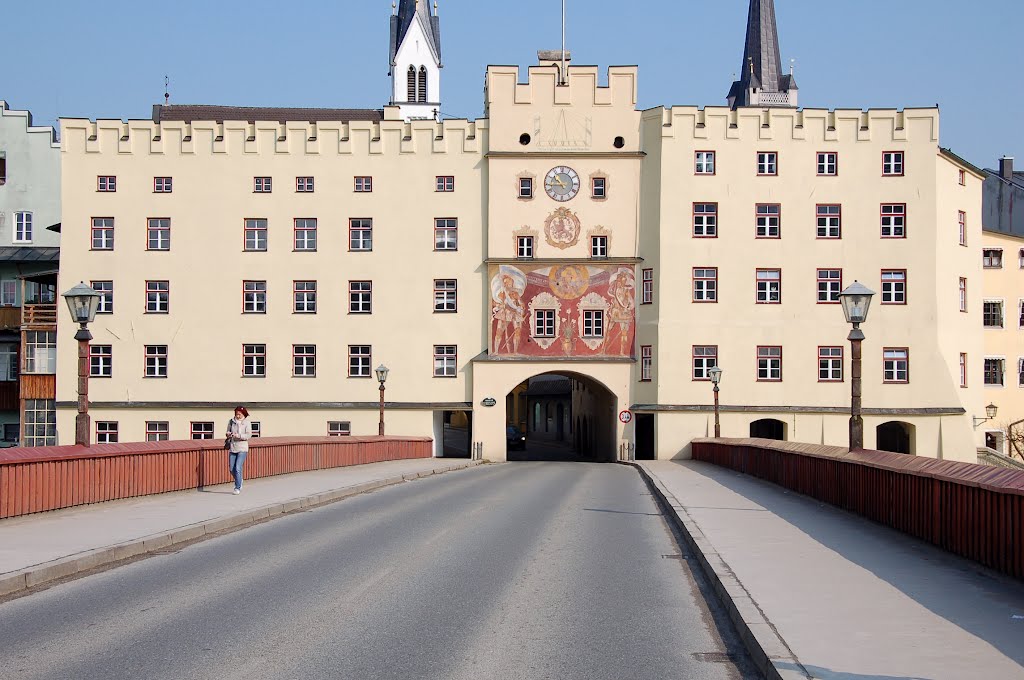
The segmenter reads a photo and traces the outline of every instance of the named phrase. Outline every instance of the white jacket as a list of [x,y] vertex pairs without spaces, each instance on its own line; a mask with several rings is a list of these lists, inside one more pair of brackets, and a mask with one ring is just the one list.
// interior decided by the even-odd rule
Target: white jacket
[[248,452],[249,448],[249,440],[252,436],[252,430],[250,421],[247,417],[240,421],[236,421],[233,417],[229,422],[226,432],[236,437],[231,440],[230,445],[230,453],[237,453]]

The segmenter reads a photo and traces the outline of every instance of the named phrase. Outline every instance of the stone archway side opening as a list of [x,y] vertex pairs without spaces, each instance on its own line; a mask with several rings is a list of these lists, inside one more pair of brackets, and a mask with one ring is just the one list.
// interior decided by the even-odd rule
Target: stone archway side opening
[[759,438],[783,441],[787,441],[787,425],[784,421],[769,418],[757,420],[750,423],[749,434],[750,438]]
[[876,450],[903,454],[914,455],[915,451],[915,426],[909,423],[898,421],[890,421],[876,426]]

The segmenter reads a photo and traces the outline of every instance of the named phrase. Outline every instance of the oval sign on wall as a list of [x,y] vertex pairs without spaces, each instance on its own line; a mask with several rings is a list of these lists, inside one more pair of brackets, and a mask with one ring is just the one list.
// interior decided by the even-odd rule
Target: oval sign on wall
[[623,424],[627,424],[631,422],[633,418],[632,412],[628,410],[624,410],[619,413],[619,419]]
[[497,402],[494,398],[488,397],[482,400],[482,405],[486,407],[491,407],[495,406]]

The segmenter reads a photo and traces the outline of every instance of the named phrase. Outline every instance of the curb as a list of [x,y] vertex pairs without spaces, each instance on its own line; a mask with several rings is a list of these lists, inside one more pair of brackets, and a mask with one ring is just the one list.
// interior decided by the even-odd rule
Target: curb
[[725,561],[720,556],[682,505],[662,483],[642,466],[632,462],[620,462],[637,470],[657,499],[667,518],[681,533],[688,547],[694,554],[702,570],[727,612],[753,662],[767,680],[807,680],[812,677],[804,668]]
[[43,584],[131,558],[161,550],[229,529],[238,529],[301,509],[318,507],[381,488],[437,474],[466,469],[482,464],[482,461],[468,461],[464,464],[449,467],[437,468],[363,483],[294,499],[181,527],[122,543],[79,553],[0,576],[0,598]]

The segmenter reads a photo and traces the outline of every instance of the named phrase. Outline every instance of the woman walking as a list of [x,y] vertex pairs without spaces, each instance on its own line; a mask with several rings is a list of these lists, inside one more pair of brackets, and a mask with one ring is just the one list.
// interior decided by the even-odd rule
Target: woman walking
[[240,405],[235,408],[233,418],[229,421],[226,433],[229,453],[229,468],[235,483],[233,494],[240,495],[243,479],[243,468],[249,447],[249,440],[252,435],[251,425],[248,410],[244,406]]

